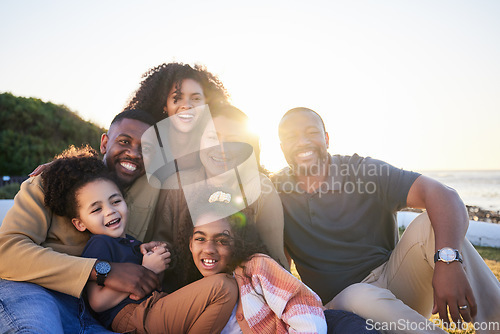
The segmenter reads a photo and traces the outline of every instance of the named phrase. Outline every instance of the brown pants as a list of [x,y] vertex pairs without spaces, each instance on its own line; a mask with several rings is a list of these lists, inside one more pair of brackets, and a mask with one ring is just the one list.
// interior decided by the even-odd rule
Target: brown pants
[[218,333],[225,327],[238,298],[238,288],[234,278],[226,274],[218,274],[201,279],[170,294],[154,292],[152,296],[140,304],[129,304],[120,311],[112,322],[112,330],[118,332],[153,333]]

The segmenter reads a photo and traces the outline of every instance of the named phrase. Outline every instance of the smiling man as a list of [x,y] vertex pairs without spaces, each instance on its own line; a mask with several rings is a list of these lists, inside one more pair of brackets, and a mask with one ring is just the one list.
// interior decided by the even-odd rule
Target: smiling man
[[115,173],[121,182],[125,185],[131,185],[136,179],[144,174],[144,168],[141,151],[140,139],[145,130],[149,128],[149,124],[132,119],[123,118],[112,123],[108,132],[102,135],[100,148],[103,155],[103,160],[110,171]]
[[[123,185],[129,186],[138,178],[144,174],[144,165],[142,160],[141,145],[141,136],[150,126],[150,124],[135,119],[125,118],[125,116],[117,116],[111,124],[108,132],[102,135],[100,149],[103,155],[103,161],[111,172],[114,172]],[[126,114],[140,113],[136,111],[127,111]]]
[[[0,304],[7,307],[0,307],[0,328],[15,332],[22,331],[41,333],[84,332],[89,333],[106,331],[90,315],[82,300],[78,299],[88,281],[95,281],[97,275],[95,266],[97,260],[79,257],[90,235],[76,230],[69,219],[56,215],[44,206],[44,186],[39,175],[25,181],[15,199],[14,205],[6,215],[0,227],[0,253],[2,257],[0,264]],[[148,185],[145,175],[141,152],[141,135],[154,121],[150,115],[138,110],[128,110],[117,115],[112,122],[109,131],[101,137],[101,151],[104,155],[104,160],[109,170],[115,173],[126,189],[126,199],[130,212],[129,220],[134,223],[129,224],[127,233],[139,239],[143,237],[157,201],[158,191]],[[129,293],[137,297],[142,297],[160,285],[157,276],[152,272],[139,265],[124,263],[111,263],[111,270],[105,277],[105,284],[113,289]]]
[[[327,308],[342,309],[356,313],[376,324],[395,332],[444,332],[427,321],[431,313],[438,313],[442,321],[448,321],[448,310],[453,321],[474,321],[482,325],[492,322],[500,327],[500,287],[498,281],[472,246],[465,238],[468,222],[466,209],[456,192],[442,184],[420,174],[396,168],[382,161],[358,156],[328,155],[329,137],[320,115],[308,108],[290,109],[282,118],[279,127],[281,147],[289,166],[272,177],[282,200],[285,219],[285,247],[294,262],[303,281],[319,294]],[[399,242],[397,225],[395,219],[396,212],[405,207],[422,208],[428,210],[412,222]],[[496,332],[493,326],[490,332]]]

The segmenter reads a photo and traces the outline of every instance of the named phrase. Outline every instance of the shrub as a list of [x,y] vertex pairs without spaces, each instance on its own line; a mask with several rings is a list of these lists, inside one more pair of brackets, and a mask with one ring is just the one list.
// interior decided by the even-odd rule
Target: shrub
[[0,188],[0,199],[13,199],[19,190],[20,188],[20,184],[18,183],[11,183],[1,187]]

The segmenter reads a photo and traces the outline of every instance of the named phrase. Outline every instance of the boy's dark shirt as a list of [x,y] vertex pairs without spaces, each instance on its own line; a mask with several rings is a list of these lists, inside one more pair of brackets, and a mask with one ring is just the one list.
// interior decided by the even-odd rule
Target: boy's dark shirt
[[[143,243],[128,235],[124,238],[115,238],[105,235],[93,235],[87,243],[81,256],[89,258],[96,258],[99,260],[120,263],[133,263],[141,265],[142,263],[143,256],[140,252],[139,246]],[[110,328],[114,318],[122,308],[131,303],[139,304],[150,296],[147,296],[140,300],[134,300],[127,298],[114,307],[103,312],[95,312],[96,318],[104,325],[108,328]]]

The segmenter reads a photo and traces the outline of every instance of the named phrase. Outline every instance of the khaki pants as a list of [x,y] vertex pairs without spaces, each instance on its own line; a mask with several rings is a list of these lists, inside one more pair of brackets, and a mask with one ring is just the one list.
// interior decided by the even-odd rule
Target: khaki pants
[[[334,299],[325,305],[326,308],[339,309],[353,312],[369,320],[367,324],[372,327],[376,324],[381,331],[391,333],[446,333],[428,320],[433,306],[433,295],[432,280],[434,264],[434,234],[428,215],[424,213],[416,217],[408,227],[387,262],[375,269],[360,283],[351,285],[338,294]],[[478,308],[477,316],[474,320],[475,326],[488,326],[490,330],[477,330],[481,333],[500,333],[500,283],[468,240],[465,239],[461,247],[464,268],[468,279],[473,291]]]
[[112,322],[112,329],[117,332],[154,333],[219,333],[225,326],[237,301],[239,294],[237,284],[233,277],[226,274],[218,274],[201,279],[170,294],[154,292],[152,296],[140,304],[129,304],[120,311]]

